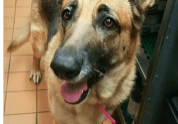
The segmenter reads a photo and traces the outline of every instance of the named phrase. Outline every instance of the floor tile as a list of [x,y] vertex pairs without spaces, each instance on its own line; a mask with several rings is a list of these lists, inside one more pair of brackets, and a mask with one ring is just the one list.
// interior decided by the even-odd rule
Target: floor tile
[[23,17],[30,16],[31,11],[31,7],[16,7],[16,12],[15,16],[18,17]]
[[4,18],[4,28],[13,28],[14,20],[14,18],[10,17],[12,18],[6,18],[8,17]]
[[8,7],[13,6],[15,6],[15,1],[17,0],[4,0],[4,6]]
[[7,49],[11,42],[4,42],[4,56],[10,56],[10,52],[7,52]]
[[10,115],[4,116],[4,124],[36,124],[36,114],[23,114],[19,115]]
[[11,56],[11,57],[10,72],[14,72],[25,71],[30,71],[32,67],[33,57],[31,56]]
[[31,4],[32,0],[17,0],[17,2],[16,6],[31,6]]
[[38,102],[37,100],[37,110],[38,112],[51,111],[49,110],[48,99],[47,94],[47,90],[39,90],[37,94],[38,95],[37,98]]
[[11,41],[12,37],[12,33],[13,29],[4,29],[4,41]]
[[4,93],[6,91],[7,85],[8,73],[4,73]]
[[36,84],[34,84],[31,80],[30,82],[29,77],[30,73],[26,72],[23,72],[19,73],[9,73],[8,86],[7,91],[21,91],[32,90],[36,90]]
[[4,7],[4,17],[14,17],[15,11],[15,7]]
[[38,113],[38,124],[53,124],[53,120],[54,122],[52,115],[51,117],[51,113],[49,112],[45,113]]
[[28,17],[21,17],[23,18],[19,17],[16,17],[15,20],[14,28],[22,28],[26,23],[28,19]]
[[4,93],[4,105],[5,103],[6,97],[6,93]]
[[9,67],[10,57],[6,56],[4,58],[4,72],[8,72],[9,71]]
[[41,72],[42,78],[40,82],[37,86],[37,88],[38,90],[47,89],[47,85],[45,81],[44,74],[44,72]]
[[4,93],[4,104],[6,101],[5,102],[6,99],[6,93]]
[[5,112],[4,108],[5,110],[6,97],[6,93],[2,93],[2,101],[3,99],[2,104],[2,111],[3,115],[1,116],[4,116],[4,110]]
[[6,100],[5,113],[6,114],[16,114],[27,113],[31,113],[36,112],[36,91],[25,91],[21,92],[7,92]]
[[23,44],[20,48],[15,51],[11,53],[11,56],[20,55],[33,55],[33,50],[32,49],[31,42],[25,42],[27,43]]

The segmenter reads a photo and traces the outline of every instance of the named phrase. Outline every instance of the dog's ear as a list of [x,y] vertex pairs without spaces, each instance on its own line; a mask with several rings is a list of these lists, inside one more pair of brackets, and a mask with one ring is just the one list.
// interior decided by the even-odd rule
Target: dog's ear
[[129,0],[131,4],[133,15],[133,23],[137,29],[140,29],[143,23],[145,18],[145,14],[148,8],[153,6],[155,2],[155,0]]
[[143,12],[145,12],[148,8],[153,6],[155,2],[155,0],[141,0],[141,4],[140,5]]

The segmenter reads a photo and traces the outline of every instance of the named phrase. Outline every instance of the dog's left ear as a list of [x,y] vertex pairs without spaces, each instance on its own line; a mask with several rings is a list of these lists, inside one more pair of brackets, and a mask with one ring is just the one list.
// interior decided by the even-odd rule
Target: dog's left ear
[[132,8],[133,16],[133,23],[137,29],[140,29],[143,23],[145,18],[145,14],[148,8],[153,6],[155,2],[155,0],[129,0],[131,4]]
[[145,12],[148,8],[153,6],[155,2],[155,0],[141,0],[141,4],[140,5],[143,12]]

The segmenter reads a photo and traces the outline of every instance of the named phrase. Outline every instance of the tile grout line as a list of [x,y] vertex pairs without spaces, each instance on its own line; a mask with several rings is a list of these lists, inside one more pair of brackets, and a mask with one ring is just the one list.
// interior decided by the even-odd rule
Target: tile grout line
[[[29,71],[11,71],[11,73],[24,73],[22,72],[26,73],[29,73],[30,69]],[[44,73],[45,70],[39,70]],[[5,73],[7,73],[6,71]]]
[[10,114],[5,114],[5,116],[9,116],[18,115],[22,115],[27,114],[25,115],[31,114],[35,114],[37,112],[30,112],[28,113],[22,113]]
[[[22,115],[27,114],[25,115],[32,114],[36,114],[37,112],[28,112],[30,113],[22,113],[10,114],[5,114],[5,116],[20,115]],[[40,111],[42,112],[38,112],[38,113],[50,113],[50,111]]]
[[[25,90],[13,91],[8,91],[6,92],[11,93],[24,92],[36,92],[36,89],[32,90]],[[44,91],[48,89],[42,89],[38,91]]]
[[[11,40],[12,42],[14,35],[14,30],[16,29],[15,26],[16,13],[17,9],[17,0],[16,0],[15,4],[14,19],[12,31],[12,35]],[[6,94],[5,103],[4,104],[6,105],[7,92],[9,92],[7,90],[9,77],[10,71],[11,59],[13,56],[14,55],[10,52],[9,66],[8,71],[7,83],[6,90]],[[36,124],[38,123],[38,101],[37,103],[38,99],[38,88],[36,83],[36,111],[37,112],[33,112],[36,113]],[[25,113],[17,114],[19,113],[15,114],[5,114],[5,105],[4,107],[4,115],[8,116],[10,115],[14,115],[29,114],[33,114],[31,113]],[[23,55],[26,56],[32,56],[30,55]],[[30,91],[35,91],[35,90],[27,90]],[[39,89],[42,90],[47,90],[45,89]],[[24,72],[23,70],[22,72]]]
[[[11,61],[11,57],[14,55],[10,52],[9,66],[8,71],[7,83],[6,88],[6,96],[4,106],[4,115],[8,116],[9,114],[5,114],[5,108],[7,96],[7,90],[9,77],[10,69]],[[17,8],[16,4],[17,6],[17,0],[16,0],[15,4],[14,19],[12,31],[12,35],[11,40],[12,41],[14,36],[15,24],[16,14]],[[38,97],[37,90],[38,92],[37,83],[36,86],[36,112],[33,113],[36,113],[36,124],[37,124],[37,122],[38,118],[37,120],[38,116],[37,117],[38,110],[37,112],[38,106],[37,107],[38,104],[37,103],[38,99],[37,101]],[[33,114],[31,113],[25,113],[17,114],[19,113],[15,114],[10,114],[10,115],[14,115],[29,114]],[[26,56],[32,56],[30,55],[23,55]],[[41,89],[44,90],[46,89]],[[33,91],[35,90],[30,90]]]
[[24,90],[12,91],[7,91],[8,93],[21,92],[33,92],[37,90],[39,91],[46,91],[48,89],[38,89],[34,90],[36,89],[32,90]]
[[[31,70],[27,71],[12,71],[9,73],[29,73],[30,71]],[[39,71],[44,72],[46,70],[41,70]],[[7,73],[9,72],[4,72]]]
[[33,54],[22,54],[20,55],[12,54],[13,57],[20,57],[29,56],[27,57],[32,56],[33,58]]
[[[7,76],[7,80],[6,89],[6,97],[4,103],[4,116],[5,114],[6,103],[7,97],[7,93],[8,83],[10,70],[11,58],[11,50],[10,52],[9,65]],[[15,0],[14,13],[14,20],[13,24],[12,33],[11,41],[12,43],[14,30],[15,22],[16,8],[17,1],[18,0]]]

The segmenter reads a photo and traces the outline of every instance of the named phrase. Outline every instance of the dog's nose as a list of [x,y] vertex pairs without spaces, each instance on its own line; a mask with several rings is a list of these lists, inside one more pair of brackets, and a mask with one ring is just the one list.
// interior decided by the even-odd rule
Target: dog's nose
[[55,54],[50,66],[56,75],[57,76],[62,79],[64,79],[69,80],[74,78],[78,76],[81,70],[82,65],[83,61],[83,59],[82,55],[80,51],[64,50],[58,49]]

